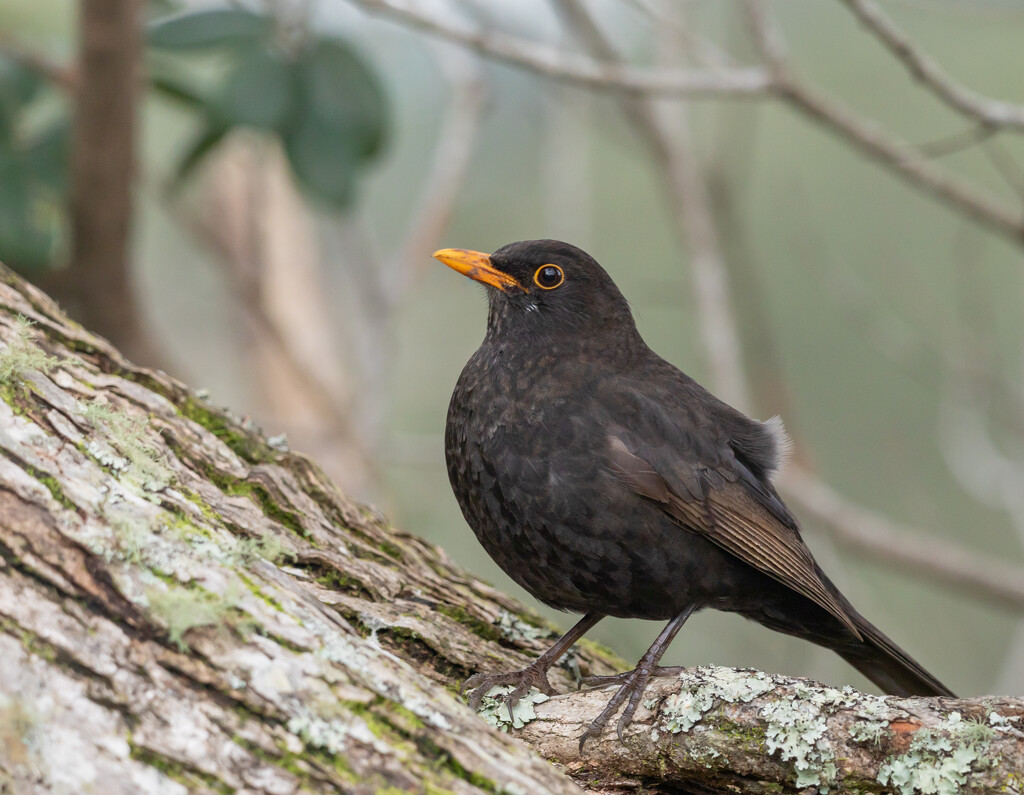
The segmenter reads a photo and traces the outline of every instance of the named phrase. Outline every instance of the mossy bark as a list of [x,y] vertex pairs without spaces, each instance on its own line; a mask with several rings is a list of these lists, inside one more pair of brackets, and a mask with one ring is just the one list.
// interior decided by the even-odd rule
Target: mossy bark
[[[882,792],[885,760],[943,760],[958,752],[967,787],[998,786],[1021,779],[1021,702],[885,701],[747,674],[659,681],[622,746],[611,730],[579,755],[575,739],[606,697],[604,692],[574,693],[534,705],[538,717],[515,737],[493,730],[458,699],[457,687],[469,673],[521,667],[551,642],[553,630],[520,604],[459,569],[440,549],[392,527],[371,508],[348,500],[306,457],[269,445],[258,431],[162,373],[133,366],[108,344],[67,319],[47,297],[0,266],[0,363],[10,372],[0,392],[0,790],[18,792],[428,792],[574,793],[586,790],[676,792],[696,786],[754,792],[792,791],[814,785]],[[609,674],[623,663],[585,643],[551,676],[558,690],[572,692],[574,673]],[[815,706],[803,735],[824,726],[812,749],[801,746],[798,705]],[[559,771],[529,747],[564,766]],[[956,709],[966,723],[949,722]]]

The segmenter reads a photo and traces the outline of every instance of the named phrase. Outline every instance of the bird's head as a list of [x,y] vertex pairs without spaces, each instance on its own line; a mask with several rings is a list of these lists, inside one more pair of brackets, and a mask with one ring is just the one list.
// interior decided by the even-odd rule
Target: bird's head
[[508,244],[489,254],[461,249],[445,249],[435,252],[433,256],[450,267],[487,287],[490,309],[488,323],[490,330],[507,333],[521,333],[547,337],[571,334],[578,337],[608,332],[633,335],[637,332],[626,300],[605,270],[588,254],[575,246],[555,240],[532,240]]

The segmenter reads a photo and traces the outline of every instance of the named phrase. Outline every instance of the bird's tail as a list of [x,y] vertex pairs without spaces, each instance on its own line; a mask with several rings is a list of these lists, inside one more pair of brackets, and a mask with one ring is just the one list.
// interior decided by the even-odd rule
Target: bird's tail
[[902,696],[955,696],[952,692],[876,627],[850,607],[850,615],[863,639],[862,643],[848,643],[835,648],[837,653],[880,688],[884,693]]

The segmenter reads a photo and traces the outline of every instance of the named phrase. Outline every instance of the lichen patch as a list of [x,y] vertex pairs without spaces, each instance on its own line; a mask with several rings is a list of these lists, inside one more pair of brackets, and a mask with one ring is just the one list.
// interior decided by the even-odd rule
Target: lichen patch
[[960,712],[954,712],[934,729],[921,728],[915,732],[909,748],[905,753],[884,763],[879,769],[878,780],[881,784],[891,786],[901,795],[955,795],[964,789],[972,772],[979,772],[989,765],[988,745],[997,731],[986,723],[963,720]]

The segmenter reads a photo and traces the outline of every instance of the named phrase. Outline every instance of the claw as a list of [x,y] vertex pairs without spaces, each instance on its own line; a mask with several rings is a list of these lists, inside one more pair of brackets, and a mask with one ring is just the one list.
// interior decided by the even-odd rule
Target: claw
[[652,677],[673,676],[684,670],[681,666],[657,667],[646,672],[641,665],[634,669],[614,676],[595,676],[586,678],[580,683],[589,687],[600,687],[619,683],[619,688],[608,702],[605,708],[583,733],[580,738],[579,748],[581,755],[587,741],[601,733],[611,718],[628,697],[628,702],[616,725],[616,732],[620,742],[625,742],[623,733],[630,724],[639,705],[647,684]]
[[513,719],[512,710],[522,697],[534,687],[546,695],[553,695],[556,691],[547,678],[546,671],[529,665],[527,668],[520,671],[490,674],[475,674],[467,679],[460,690],[460,695],[471,689],[467,702],[469,707],[475,711],[479,708],[483,698],[492,688],[499,686],[514,685],[514,690],[504,699],[509,711],[510,720]]

